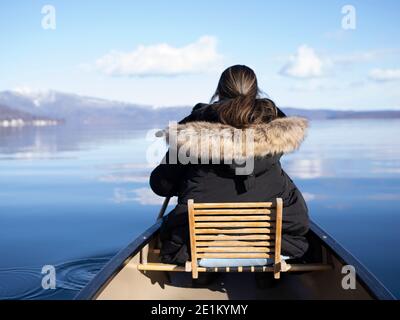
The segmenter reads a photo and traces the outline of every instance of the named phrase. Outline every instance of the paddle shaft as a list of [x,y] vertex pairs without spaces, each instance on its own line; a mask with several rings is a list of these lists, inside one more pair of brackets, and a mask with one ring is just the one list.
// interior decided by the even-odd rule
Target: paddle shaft
[[161,219],[163,216],[168,206],[170,199],[170,197],[166,197],[163,202],[162,206],[159,212],[157,220]]

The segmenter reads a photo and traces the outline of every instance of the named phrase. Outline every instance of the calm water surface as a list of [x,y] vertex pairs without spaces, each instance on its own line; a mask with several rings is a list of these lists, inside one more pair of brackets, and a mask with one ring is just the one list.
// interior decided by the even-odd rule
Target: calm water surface
[[[146,138],[147,131],[104,129],[73,129],[63,126],[47,128],[0,129],[0,299],[71,299],[90,280],[113,255],[154,222],[162,199],[153,195],[148,186],[148,176],[152,166],[148,159],[157,158],[155,143]],[[400,257],[398,253],[400,221],[400,120],[312,121],[309,136],[299,151],[283,158],[283,166],[304,194],[309,206],[311,217],[324,228],[371,270],[396,296],[400,298]],[[54,265],[57,272],[57,289],[44,291],[41,285],[42,277],[41,270],[44,265]]]

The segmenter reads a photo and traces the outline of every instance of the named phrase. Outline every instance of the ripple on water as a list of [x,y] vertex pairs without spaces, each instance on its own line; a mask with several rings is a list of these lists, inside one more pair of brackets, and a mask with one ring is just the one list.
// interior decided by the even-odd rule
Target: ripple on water
[[79,291],[94,277],[107,262],[111,259],[112,255],[107,256],[97,257],[74,260],[61,263],[55,265],[56,275],[56,290],[43,290],[41,283],[43,276],[41,273],[41,267],[28,267],[0,269],[0,299],[9,299],[13,300],[20,299],[42,299],[51,298],[59,290],[68,290]]

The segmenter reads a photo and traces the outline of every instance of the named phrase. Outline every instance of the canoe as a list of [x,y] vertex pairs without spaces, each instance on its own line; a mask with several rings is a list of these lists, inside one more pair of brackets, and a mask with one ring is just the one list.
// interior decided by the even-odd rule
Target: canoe
[[[273,273],[262,273],[261,277],[267,280],[267,285],[263,286],[255,278],[255,273],[250,272],[222,273],[213,281],[208,284],[193,283],[191,272],[161,271],[144,271],[138,270],[137,266],[140,260],[141,251],[156,240],[161,223],[161,218],[153,225],[110,260],[100,272],[78,293],[75,299],[80,300],[176,300],[192,299],[196,300],[261,299],[267,300],[272,299],[304,300],[311,299],[347,299],[368,300],[372,299],[387,300],[397,299],[367,268],[320,227],[316,223],[311,222],[308,239],[312,248],[309,259],[319,261],[324,257],[331,267],[327,270],[319,271],[286,272],[281,274],[281,280],[273,280]],[[348,266],[352,266],[356,272],[352,282],[348,279]],[[149,250],[148,255],[153,259],[158,255],[157,250]]]

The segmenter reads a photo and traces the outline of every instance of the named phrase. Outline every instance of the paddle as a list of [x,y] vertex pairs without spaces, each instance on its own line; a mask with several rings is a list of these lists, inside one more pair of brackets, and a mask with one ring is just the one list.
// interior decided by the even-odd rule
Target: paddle
[[158,215],[157,221],[163,218],[163,216],[168,206],[170,199],[170,197],[166,197],[164,200],[161,208]]

